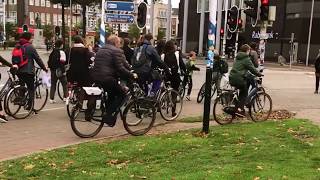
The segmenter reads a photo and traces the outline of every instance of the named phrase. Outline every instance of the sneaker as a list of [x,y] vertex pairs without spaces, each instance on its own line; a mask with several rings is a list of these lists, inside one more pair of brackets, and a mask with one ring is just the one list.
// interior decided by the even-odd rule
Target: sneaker
[[8,121],[5,116],[6,115],[0,115],[0,123],[7,123]]
[[50,104],[52,104],[56,103],[56,101],[52,99],[49,100]]
[[241,117],[245,117],[246,115],[245,116],[245,111],[243,110],[237,110],[235,114],[236,116]]
[[190,100],[191,102],[190,95],[187,95],[186,98],[189,102]]
[[104,115],[102,119],[104,123],[105,123],[110,127],[114,127],[116,123],[117,117],[116,115],[106,115],[108,114]]

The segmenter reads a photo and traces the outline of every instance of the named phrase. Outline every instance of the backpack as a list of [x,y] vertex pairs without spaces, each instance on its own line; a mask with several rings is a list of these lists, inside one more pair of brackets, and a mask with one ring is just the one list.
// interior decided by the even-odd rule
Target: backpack
[[229,69],[228,70],[228,65],[227,61],[223,60],[219,60],[221,61],[220,66],[220,73],[224,74],[227,73],[228,73]]
[[147,73],[151,71],[151,61],[147,56],[146,50],[147,50],[148,45],[144,45],[135,49],[134,54],[131,60],[132,65],[134,70],[138,73]]
[[17,64],[19,68],[20,68],[28,64],[28,58],[26,54],[26,46],[30,44],[29,43],[22,45],[21,45],[18,43],[15,47],[12,52],[12,62],[13,64]]

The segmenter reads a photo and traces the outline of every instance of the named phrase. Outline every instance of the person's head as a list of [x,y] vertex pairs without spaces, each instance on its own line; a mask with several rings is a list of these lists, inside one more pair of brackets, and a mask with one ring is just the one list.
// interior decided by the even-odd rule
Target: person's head
[[131,40],[128,38],[124,38],[124,40],[123,38],[124,42],[123,46],[126,47],[127,47],[131,44]]
[[194,58],[195,56],[196,58],[196,53],[194,51],[190,51],[189,55],[190,53],[190,57]]
[[59,40],[56,40],[55,45],[56,48],[61,48],[63,44],[63,41],[61,39],[57,39]]
[[165,46],[166,42],[165,40],[160,40],[156,42],[158,43],[157,44],[156,48],[159,54],[161,55],[164,51]]
[[241,46],[239,51],[245,53],[249,55],[250,53],[251,47],[247,44],[245,44]]
[[147,34],[144,36],[145,40],[149,41],[149,42],[153,39],[153,35],[150,33],[148,34]]
[[257,44],[254,42],[252,42],[248,45],[250,46],[252,50],[256,50],[257,48]]
[[107,44],[110,44],[116,47],[120,48],[121,46],[121,41],[119,37],[115,35],[110,35],[107,39]]
[[22,39],[26,39],[24,40],[30,41],[32,38],[32,34],[29,32],[24,32],[21,36],[20,38]]
[[82,43],[80,44],[84,44],[84,41],[82,37],[78,35],[74,37],[74,43],[78,44]]
[[164,50],[166,54],[170,53],[174,53],[176,51],[176,47],[174,41],[171,40],[169,41],[165,44],[165,46]]

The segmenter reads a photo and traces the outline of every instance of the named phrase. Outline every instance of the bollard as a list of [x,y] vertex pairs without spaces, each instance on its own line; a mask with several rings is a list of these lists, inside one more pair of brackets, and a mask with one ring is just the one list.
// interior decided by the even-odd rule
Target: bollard
[[210,115],[211,97],[211,91],[212,73],[212,69],[211,67],[207,67],[206,69],[206,73],[205,90],[204,108],[203,121],[203,127],[202,132],[206,134],[210,133],[209,132],[209,127]]

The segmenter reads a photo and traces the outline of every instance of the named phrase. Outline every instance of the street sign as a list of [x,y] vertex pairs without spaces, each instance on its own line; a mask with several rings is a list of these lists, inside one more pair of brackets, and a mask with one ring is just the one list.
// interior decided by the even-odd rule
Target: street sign
[[134,10],[134,4],[133,2],[129,2],[115,1],[107,1],[105,4],[105,11],[122,11],[133,12]]
[[111,14],[110,13],[106,14],[105,24],[106,23],[115,23],[120,24],[118,23],[130,24],[134,23],[134,17],[133,15],[119,14]]

